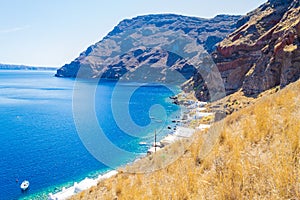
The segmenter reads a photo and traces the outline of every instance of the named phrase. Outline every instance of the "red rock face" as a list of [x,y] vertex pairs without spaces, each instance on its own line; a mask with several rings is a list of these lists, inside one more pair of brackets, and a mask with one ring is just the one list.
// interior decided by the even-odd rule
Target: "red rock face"
[[[238,22],[239,28],[220,43],[212,56],[222,76],[227,94],[233,93],[241,88],[246,95],[256,95],[266,90],[279,85],[283,87],[290,83],[299,79],[300,75],[300,13],[299,0],[289,0],[285,1],[279,0],[270,0],[244,17]],[[199,94],[204,92],[199,90],[195,92],[199,98],[203,98]]]

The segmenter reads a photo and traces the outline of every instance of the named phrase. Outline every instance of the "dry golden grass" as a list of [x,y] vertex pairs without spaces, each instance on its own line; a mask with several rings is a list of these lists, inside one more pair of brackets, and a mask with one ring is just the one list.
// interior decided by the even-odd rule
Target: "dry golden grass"
[[[277,93],[260,98],[257,102],[232,114],[220,122],[214,124],[208,132],[195,134],[192,142],[181,157],[166,167],[153,173],[139,174],[120,173],[114,177],[99,183],[98,186],[75,196],[71,199],[144,199],[193,199],[197,200],[208,199],[300,199],[300,105],[300,80]],[[175,143],[170,154],[176,154],[175,150],[186,143]],[[160,155],[156,154],[152,159]]]
[[293,44],[285,46],[283,50],[286,52],[292,52],[296,50],[297,50],[298,46],[297,48],[297,45],[294,45]]
[[245,96],[243,91],[241,90],[240,90],[217,101],[211,103],[206,106],[209,112],[216,112],[220,111],[224,112],[228,115],[232,114],[232,113],[240,110],[258,101],[261,97],[268,96],[277,92],[280,91],[280,86],[275,86],[277,87],[272,88],[261,93],[257,95],[249,96]]

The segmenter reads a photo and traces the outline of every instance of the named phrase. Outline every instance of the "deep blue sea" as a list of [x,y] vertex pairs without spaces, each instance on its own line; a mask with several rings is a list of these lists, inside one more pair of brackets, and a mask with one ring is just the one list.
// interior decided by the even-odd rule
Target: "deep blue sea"
[[[112,169],[93,157],[85,147],[80,139],[74,120],[74,103],[73,96],[75,79],[54,77],[55,71],[34,71],[0,70],[0,200],[23,199],[46,199],[49,192],[55,193],[64,186],[69,186],[82,180],[86,177],[93,177]],[[171,120],[179,116],[180,108],[170,102],[168,97],[173,95],[177,89],[171,86],[147,85],[140,85],[132,83],[118,85],[118,95],[114,94],[116,83],[107,81],[98,82],[79,80],[75,83],[97,88],[94,94],[94,106],[95,115],[99,125],[111,143],[120,149],[132,153],[130,158],[123,159],[109,153],[104,155],[104,159],[114,158],[118,164],[122,165],[145,153],[148,147],[139,145],[139,142],[144,141],[149,143],[153,142],[153,135],[156,130],[159,138],[168,133],[167,126],[171,125]],[[127,119],[128,114],[137,126],[146,128],[140,130],[140,138],[126,133],[131,132],[137,132],[131,126],[123,127],[132,120]],[[77,118],[77,120],[83,120],[86,127],[86,135],[88,138],[92,125],[88,124],[94,120]],[[25,179],[30,181],[30,188],[23,193],[19,187],[21,183]],[[90,102],[79,100],[76,105],[80,107],[84,117],[85,108]],[[152,105],[160,104],[164,109],[164,113],[159,109],[150,111]],[[96,147],[106,149],[105,142]],[[116,123],[115,117],[120,117],[122,122]],[[165,111],[167,118],[162,118]],[[125,109],[112,109],[116,107]],[[131,94],[129,100],[127,94]],[[131,90],[136,87],[135,92]],[[80,134],[85,134],[82,130]],[[170,91],[171,87],[175,90]]]

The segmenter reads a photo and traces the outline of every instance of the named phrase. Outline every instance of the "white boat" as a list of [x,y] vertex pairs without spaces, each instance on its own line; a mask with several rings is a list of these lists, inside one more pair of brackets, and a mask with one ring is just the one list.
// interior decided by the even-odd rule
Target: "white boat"
[[22,190],[26,190],[29,186],[29,181],[25,180],[21,183],[20,187]]
[[139,145],[143,146],[148,144],[145,142],[139,142]]

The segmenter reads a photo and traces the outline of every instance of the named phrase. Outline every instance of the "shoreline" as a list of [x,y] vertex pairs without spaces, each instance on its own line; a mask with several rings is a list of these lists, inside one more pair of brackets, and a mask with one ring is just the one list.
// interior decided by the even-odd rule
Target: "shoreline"
[[117,174],[119,172],[116,170],[112,170],[102,174],[98,175],[98,177],[93,179],[94,178],[89,178],[87,177],[78,183],[76,182],[74,182],[73,186],[67,188],[63,187],[61,191],[53,194],[54,193],[49,193],[48,196],[48,200],[63,200],[67,199],[76,194],[80,192],[88,189],[92,187],[97,185],[100,182],[113,176]]
[[[182,111],[179,119],[173,119],[171,124],[175,123],[174,129],[171,129],[171,133],[168,134],[155,144],[154,142],[148,151],[147,150],[147,155],[154,153],[175,142],[182,139],[192,137],[195,132],[199,130],[204,130],[209,128],[211,126],[208,124],[200,124],[195,127],[191,127],[191,122],[194,120],[199,120],[202,118],[214,115],[214,113],[204,112],[208,110],[204,107],[207,105],[207,102],[202,102],[197,100],[193,100],[187,97],[187,93],[182,92],[174,97],[170,97],[174,104],[181,106]],[[167,126],[170,127],[171,125]]]
[[[177,94],[175,98],[170,96],[172,103],[180,106],[182,111],[181,112],[179,118],[173,119],[171,121],[172,123],[167,125],[167,127],[174,126],[174,129],[170,129],[171,132],[166,135],[155,144],[150,145],[146,143],[150,148],[141,156],[136,158],[133,162],[127,163],[125,165],[129,165],[134,162],[138,160],[142,159],[153,153],[160,150],[169,145],[179,140],[186,138],[190,138],[197,130],[202,130],[207,129],[211,126],[207,124],[201,124],[197,127],[193,128],[189,127],[192,120],[198,120],[204,117],[213,115],[214,113],[205,112],[206,110],[205,105],[208,103],[190,99],[183,93],[178,93],[183,95],[183,99],[179,99]],[[62,190],[56,193],[48,193],[48,200],[65,200],[85,190],[89,189],[94,186],[97,186],[98,183],[114,176],[118,174],[118,169],[114,170],[111,170],[103,174],[99,174],[97,178],[89,178],[87,177],[78,183],[76,182],[70,187],[67,188],[63,187]],[[138,145],[145,145],[143,141]]]

